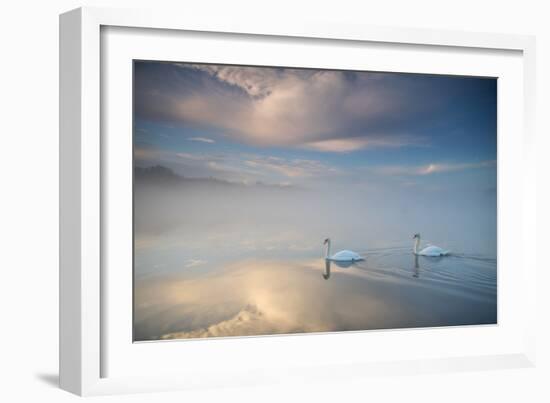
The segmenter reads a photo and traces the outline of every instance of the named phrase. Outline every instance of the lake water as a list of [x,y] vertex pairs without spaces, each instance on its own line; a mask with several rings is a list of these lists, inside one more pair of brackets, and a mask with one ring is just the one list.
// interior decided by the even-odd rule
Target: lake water
[[141,273],[136,270],[135,299],[135,340],[146,340],[239,336],[309,332],[320,332],[462,325],[493,324],[497,319],[496,260],[485,256],[457,254],[439,258],[414,256],[410,246],[390,247],[357,251],[366,258],[347,267],[319,258],[295,257],[283,260],[264,257],[243,256],[231,261],[226,256],[218,262],[183,258],[187,252],[176,244],[170,248],[164,241],[159,248],[146,249],[149,259],[167,262],[181,254],[179,265],[158,267],[156,272]]

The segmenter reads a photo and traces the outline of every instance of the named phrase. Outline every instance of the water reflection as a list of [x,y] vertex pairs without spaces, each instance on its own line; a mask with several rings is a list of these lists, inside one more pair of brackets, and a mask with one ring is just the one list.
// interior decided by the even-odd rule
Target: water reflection
[[420,260],[421,259],[430,263],[438,263],[442,261],[445,257],[441,256],[428,256],[416,255],[415,253],[414,258],[414,262],[413,277],[415,278],[419,278],[421,269],[419,262]]
[[[324,269],[319,258],[310,259],[268,260],[247,259],[239,260],[207,270],[201,266],[187,268],[175,274],[163,273],[153,276],[137,278],[135,285],[135,340],[175,339],[312,332],[496,323],[496,260],[465,256],[440,259],[417,256],[411,266],[410,247],[372,250],[367,263],[335,262],[326,259]],[[417,280],[422,270],[422,281]]]
[[331,266],[331,261],[327,259],[325,259],[325,270],[323,274],[323,278],[326,280],[328,280],[330,277],[331,270],[330,272]]
[[325,269],[323,274],[323,278],[327,281],[330,277],[331,273],[331,264],[333,263],[337,266],[341,268],[348,268],[353,265],[354,265],[355,262],[351,261],[332,261],[328,259],[325,259]]

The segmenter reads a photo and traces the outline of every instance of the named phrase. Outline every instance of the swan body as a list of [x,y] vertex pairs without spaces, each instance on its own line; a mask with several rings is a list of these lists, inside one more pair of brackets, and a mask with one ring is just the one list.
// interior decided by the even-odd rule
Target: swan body
[[413,252],[416,255],[427,256],[432,257],[447,256],[450,252],[439,247],[434,245],[430,245],[425,248],[421,250],[417,250],[420,244],[420,234],[416,234],[412,237],[415,241]]
[[331,242],[329,237],[324,242],[325,245],[327,245],[325,259],[332,261],[339,262],[348,262],[361,261],[365,259],[355,252],[348,250],[343,250],[338,252],[331,256],[330,253]]
[[330,260],[335,261],[351,261],[360,260],[362,259],[360,255],[352,251],[348,250],[343,250],[336,253],[330,257]]

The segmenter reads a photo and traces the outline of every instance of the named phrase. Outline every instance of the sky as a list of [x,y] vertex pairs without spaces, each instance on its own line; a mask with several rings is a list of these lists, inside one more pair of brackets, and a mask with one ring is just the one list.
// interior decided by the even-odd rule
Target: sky
[[257,183],[313,187],[321,182],[345,185],[361,182],[406,186],[441,187],[451,179],[454,186],[490,190],[496,187],[496,79],[412,74],[321,70],[136,61],[134,65],[134,131],[135,161],[137,166],[163,165],[186,177],[210,177],[247,184]]

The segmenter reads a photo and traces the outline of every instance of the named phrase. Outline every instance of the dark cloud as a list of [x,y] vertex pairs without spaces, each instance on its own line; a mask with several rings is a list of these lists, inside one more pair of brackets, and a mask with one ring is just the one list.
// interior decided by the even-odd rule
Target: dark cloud
[[467,102],[490,103],[495,88],[491,80],[396,74],[246,67],[176,64],[149,62],[135,62],[135,109],[137,118],[170,122],[189,127],[218,129],[239,141],[252,144],[303,146],[325,151],[351,151],[371,146],[404,146],[426,141],[425,131],[451,124],[446,112],[450,107],[456,110],[453,120],[471,117]]

